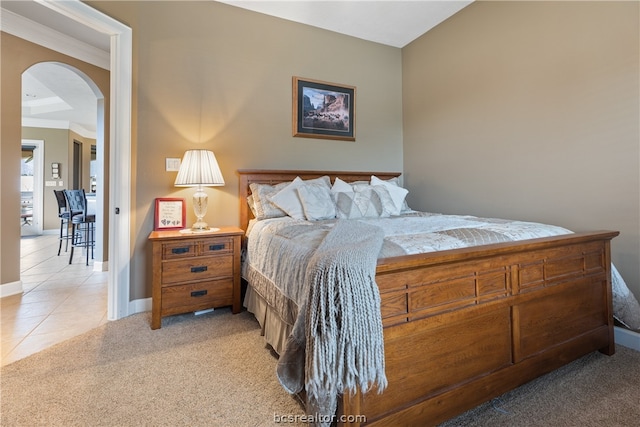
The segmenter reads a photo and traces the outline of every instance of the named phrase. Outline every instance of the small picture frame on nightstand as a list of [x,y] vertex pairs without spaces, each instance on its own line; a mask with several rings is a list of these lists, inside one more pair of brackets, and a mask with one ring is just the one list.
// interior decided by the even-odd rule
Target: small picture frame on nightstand
[[154,230],[173,230],[184,229],[186,225],[186,206],[185,199],[179,198],[155,198]]

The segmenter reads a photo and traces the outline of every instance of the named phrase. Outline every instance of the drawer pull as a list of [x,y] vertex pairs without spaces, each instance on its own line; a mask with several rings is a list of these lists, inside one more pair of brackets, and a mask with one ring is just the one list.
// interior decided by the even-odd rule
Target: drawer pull
[[200,291],[195,291],[191,292],[191,297],[199,297],[207,295],[207,290],[198,290]]
[[224,244],[213,244],[209,246],[209,250],[211,251],[215,251],[222,250],[226,247],[225,246]]
[[181,247],[177,248],[173,248],[172,251],[173,254],[181,254],[188,253],[190,248],[191,247]]
[[191,267],[191,272],[194,273],[204,272],[207,271],[207,266],[198,266],[196,267]]

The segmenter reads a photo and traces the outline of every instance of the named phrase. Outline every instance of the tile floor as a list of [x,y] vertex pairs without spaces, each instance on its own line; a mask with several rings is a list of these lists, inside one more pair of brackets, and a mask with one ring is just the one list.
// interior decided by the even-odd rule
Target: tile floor
[[40,236],[26,236],[21,239],[21,279],[23,283],[23,294],[0,298],[1,348],[0,359],[2,366],[42,350],[55,344],[85,332],[107,322],[107,272],[93,272],[92,260],[86,267],[84,254],[76,249],[72,265],[68,264],[68,254],[62,249],[61,255],[57,257],[58,243],[58,235],[44,235]]

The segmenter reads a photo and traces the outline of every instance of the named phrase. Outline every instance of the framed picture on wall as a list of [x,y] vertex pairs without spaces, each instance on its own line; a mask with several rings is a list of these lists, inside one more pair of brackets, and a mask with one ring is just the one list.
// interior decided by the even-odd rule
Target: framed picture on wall
[[355,141],[355,87],[302,78],[293,76],[293,137],[300,137]]
[[186,228],[186,206],[185,199],[179,198],[155,198],[154,230],[174,230]]

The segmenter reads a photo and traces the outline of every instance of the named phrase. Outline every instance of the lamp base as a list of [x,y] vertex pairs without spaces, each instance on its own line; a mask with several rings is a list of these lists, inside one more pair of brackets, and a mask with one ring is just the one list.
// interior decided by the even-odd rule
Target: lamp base
[[210,228],[208,225],[203,219],[207,212],[208,196],[201,186],[199,186],[193,196],[193,202],[194,212],[196,215],[196,220],[192,226],[192,230],[196,232],[206,231]]
[[192,225],[191,229],[194,231],[205,231],[209,230],[209,227],[207,223],[203,221],[197,221]]

